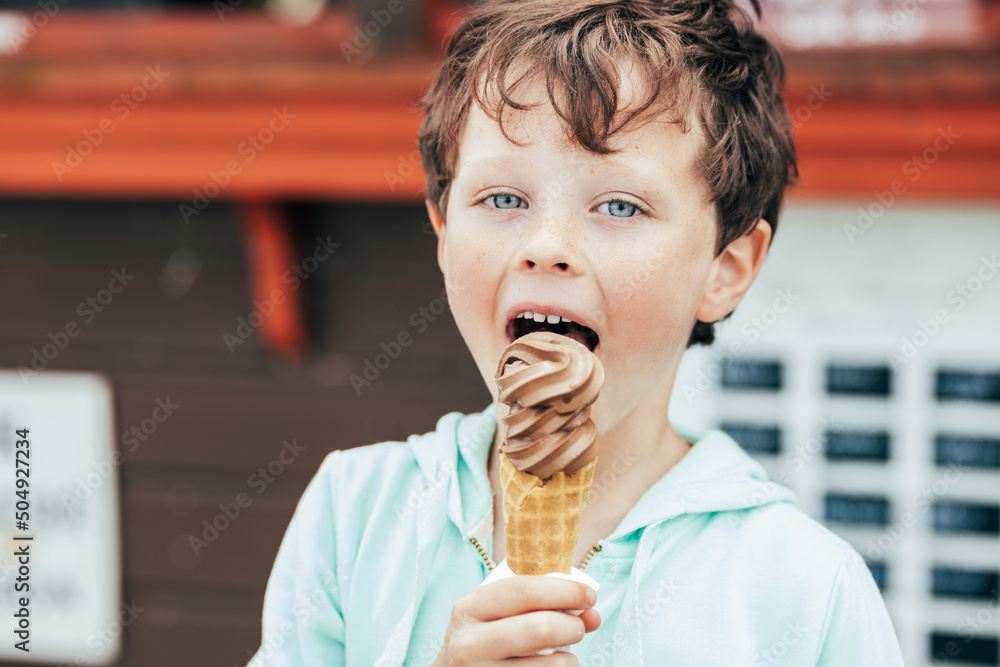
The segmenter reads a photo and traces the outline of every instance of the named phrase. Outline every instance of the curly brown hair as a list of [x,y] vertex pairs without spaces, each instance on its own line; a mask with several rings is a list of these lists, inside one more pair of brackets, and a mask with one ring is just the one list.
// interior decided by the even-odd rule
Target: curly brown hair
[[[705,134],[697,163],[698,172],[708,185],[717,216],[716,257],[732,241],[753,230],[758,219],[765,218],[775,231],[785,188],[800,182],[789,115],[780,92],[784,84],[784,61],[774,45],[756,31],[748,13],[731,0],[495,0],[469,10],[451,36],[444,60],[431,86],[417,106],[425,113],[419,133],[419,147],[426,176],[425,196],[444,218],[458,155],[459,140],[473,100],[503,129],[503,107],[524,110],[531,108],[511,98],[511,91],[528,79],[544,79],[552,107],[568,126],[575,143],[597,155],[612,154],[607,140],[633,123],[666,115],[688,133],[692,116]],[[618,125],[620,71],[622,63],[636,63],[650,84],[651,94]],[[696,321],[687,346],[714,342],[714,323]],[[480,80],[500,95],[494,105],[486,102],[480,94]],[[516,64],[527,64],[521,77],[508,86],[507,73]],[[555,90],[564,91],[567,109],[558,105]],[[759,0],[749,0],[758,18],[762,15]]]

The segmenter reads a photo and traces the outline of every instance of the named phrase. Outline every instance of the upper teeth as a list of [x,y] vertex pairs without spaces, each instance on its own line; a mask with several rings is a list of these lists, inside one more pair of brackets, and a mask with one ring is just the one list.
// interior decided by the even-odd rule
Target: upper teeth
[[516,318],[521,318],[532,319],[537,322],[546,322],[550,324],[554,324],[560,322],[571,322],[569,318],[551,314],[547,315],[540,313],[534,313],[530,311],[525,311],[516,315]]

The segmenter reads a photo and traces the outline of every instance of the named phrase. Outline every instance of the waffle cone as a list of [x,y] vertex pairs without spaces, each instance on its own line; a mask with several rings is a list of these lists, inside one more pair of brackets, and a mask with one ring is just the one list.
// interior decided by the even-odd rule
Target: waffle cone
[[503,491],[503,510],[505,521],[505,547],[507,562],[513,572],[519,575],[559,572],[569,574],[577,545],[582,513],[588,497],[596,464],[596,458],[572,475],[560,471],[544,482],[534,475],[516,470],[506,455],[501,453],[501,483]]

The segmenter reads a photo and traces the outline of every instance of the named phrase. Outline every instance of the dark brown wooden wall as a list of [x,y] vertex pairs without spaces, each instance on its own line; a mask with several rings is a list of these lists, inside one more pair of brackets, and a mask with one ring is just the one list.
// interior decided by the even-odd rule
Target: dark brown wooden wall
[[[419,335],[408,321],[410,314],[439,297],[443,287],[423,206],[301,205],[291,209],[299,259],[311,253],[318,235],[341,245],[303,286],[314,349],[306,361],[296,366],[273,358],[256,334],[230,354],[221,337],[252,310],[237,208],[213,202],[192,225],[185,225],[174,202],[142,202],[7,200],[0,204],[0,314],[0,369],[30,363],[31,351],[74,318],[77,303],[106,286],[112,269],[125,267],[136,279],[66,347],[49,368],[106,372],[114,386],[118,435],[150,416],[156,399],[168,397],[180,407],[147,440],[125,456],[121,476],[124,599],[147,609],[125,630],[122,666],[243,665],[260,641],[260,618],[264,589],[280,540],[303,489],[327,452],[427,432],[444,412],[481,410],[491,399],[448,312]],[[196,560],[186,540],[219,512],[218,505],[248,490],[253,502]],[[202,267],[189,293],[177,299],[163,294],[159,278],[169,257],[184,247],[198,254]],[[347,380],[403,330],[413,334],[413,343],[359,397]],[[308,449],[259,495],[247,485],[248,476],[277,457],[284,441],[294,438]]]

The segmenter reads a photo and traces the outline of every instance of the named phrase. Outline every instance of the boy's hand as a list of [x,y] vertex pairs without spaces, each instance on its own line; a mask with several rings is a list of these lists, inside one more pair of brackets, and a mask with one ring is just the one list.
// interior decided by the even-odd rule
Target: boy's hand
[[[506,578],[470,591],[456,601],[443,646],[431,667],[454,667],[470,665],[489,665],[505,659],[532,656],[521,661],[524,665],[579,665],[576,657],[564,651],[542,656],[536,656],[539,651],[577,643],[583,639],[585,633],[595,631],[600,625],[600,615],[592,609],[597,594],[585,584],[533,574]],[[579,617],[561,610],[585,610]]]

